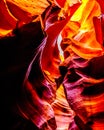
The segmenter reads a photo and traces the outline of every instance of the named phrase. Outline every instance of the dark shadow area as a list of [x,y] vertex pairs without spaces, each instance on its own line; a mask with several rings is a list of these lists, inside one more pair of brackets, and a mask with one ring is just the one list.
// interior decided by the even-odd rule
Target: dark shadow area
[[[13,31],[14,35],[10,37],[11,36],[4,37],[0,39],[0,93],[1,107],[0,116],[2,121],[1,122],[2,125],[0,125],[1,129],[2,130],[37,130],[37,128],[34,128],[33,124],[28,122],[29,121],[25,120],[17,114],[17,110],[15,109],[14,108],[19,95],[20,95],[21,91],[22,84],[28,67],[35,54],[37,48],[41,42],[44,36],[42,30],[41,31],[41,26],[39,22],[35,22],[37,23],[31,23],[27,24],[20,28]],[[15,129],[14,125],[14,123],[16,127],[17,126]]]

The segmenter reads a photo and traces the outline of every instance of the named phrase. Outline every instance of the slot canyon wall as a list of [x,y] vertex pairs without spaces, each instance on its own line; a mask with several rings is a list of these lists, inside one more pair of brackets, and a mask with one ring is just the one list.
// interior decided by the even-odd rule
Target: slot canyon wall
[[0,76],[1,114],[1,124],[0,126],[2,130],[104,130],[104,59],[104,4],[103,0],[33,0],[0,0]]

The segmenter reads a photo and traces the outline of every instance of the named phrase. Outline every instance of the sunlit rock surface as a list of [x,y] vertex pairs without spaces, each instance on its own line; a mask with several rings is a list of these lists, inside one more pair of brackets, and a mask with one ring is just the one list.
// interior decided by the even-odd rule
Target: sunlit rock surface
[[[1,0],[0,3],[0,16],[2,19],[0,21],[0,37],[4,36],[8,34],[12,32],[11,31],[15,28],[16,28],[16,26],[22,26],[24,24],[31,22],[44,12],[45,10],[49,5],[50,4],[46,1],[48,0],[37,0],[39,1],[35,0],[34,1],[32,0]],[[18,22],[18,25],[17,24]]]
[[104,39],[104,4],[103,0],[37,0],[1,0],[0,4],[0,76],[1,92],[0,90],[1,100],[1,106],[2,110],[0,114],[2,119],[0,129],[11,130],[104,130],[104,49],[103,45]]

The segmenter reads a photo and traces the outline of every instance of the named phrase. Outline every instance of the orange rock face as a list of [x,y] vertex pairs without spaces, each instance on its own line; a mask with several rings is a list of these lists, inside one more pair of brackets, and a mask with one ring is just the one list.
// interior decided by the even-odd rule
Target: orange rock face
[[[13,88],[14,92],[9,94],[5,94],[4,99],[8,99],[11,103],[5,103],[4,107],[7,108],[10,112],[8,116],[12,115],[13,119],[8,126],[11,130],[23,129],[24,130],[94,130],[104,130],[104,46],[104,4],[103,0],[1,0],[0,3],[0,47],[1,64],[2,66],[1,73],[0,75],[3,83],[2,87],[7,88]],[[5,50],[8,53],[5,56]],[[3,92],[5,91],[3,88]]]
[[40,0],[36,1],[28,0],[27,1],[23,0],[17,1],[19,0],[1,0],[0,3],[1,7],[0,5],[0,16],[2,19],[0,21],[0,36],[4,36],[11,32],[14,28],[16,28],[17,25],[16,25],[18,21],[19,26],[23,26],[22,25],[30,22],[43,13],[45,9],[49,6],[49,3],[45,0],[44,1]]

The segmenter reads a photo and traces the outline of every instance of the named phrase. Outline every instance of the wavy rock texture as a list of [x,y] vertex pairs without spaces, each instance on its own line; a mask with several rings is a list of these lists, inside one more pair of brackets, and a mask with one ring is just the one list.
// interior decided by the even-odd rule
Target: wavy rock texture
[[4,36],[11,32],[12,30],[16,28],[18,22],[19,26],[23,26],[22,25],[27,23],[32,22],[32,20],[36,19],[36,17],[37,17],[43,13],[45,9],[49,6],[49,2],[48,4],[47,0],[42,1],[42,0],[35,1],[29,0],[25,1],[27,0],[19,0],[21,1],[15,0],[1,0],[0,3],[0,16],[2,19],[0,21],[0,37]]
[[6,130],[104,130],[104,50],[103,46],[104,38],[104,4],[103,0],[55,0],[26,0],[0,0],[0,17],[2,18],[0,21],[0,61],[1,59],[0,68],[0,81],[1,89],[0,93],[1,97],[1,112],[2,122],[0,127]]

